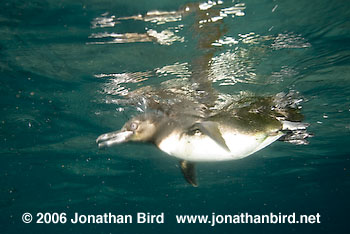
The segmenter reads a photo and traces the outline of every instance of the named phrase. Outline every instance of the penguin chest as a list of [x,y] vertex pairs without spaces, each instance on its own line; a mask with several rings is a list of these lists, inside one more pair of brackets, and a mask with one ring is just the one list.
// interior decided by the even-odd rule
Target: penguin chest
[[228,133],[221,134],[227,146],[226,148],[221,145],[214,139],[206,135],[199,135],[171,134],[158,143],[158,147],[163,151],[170,155],[183,160],[194,161],[216,161],[233,160],[243,158],[261,149],[275,141],[283,135],[282,133],[272,136],[270,136],[264,133],[259,133],[252,135],[237,133]]

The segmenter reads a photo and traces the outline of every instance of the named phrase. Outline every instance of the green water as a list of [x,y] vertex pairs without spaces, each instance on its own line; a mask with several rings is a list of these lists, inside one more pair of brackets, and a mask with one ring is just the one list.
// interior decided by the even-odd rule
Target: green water
[[[236,6],[239,10],[221,20],[221,26],[226,33],[220,37],[225,42],[216,48],[212,58],[212,69],[209,75],[215,89],[222,93],[234,95],[244,91],[269,95],[296,89],[304,100],[302,112],[310,126],[308,130],[314,134],[309,145],[295,145],[277,142],[245,159],[221,163],[201,163],[197,165],[199,187],[193,188],[184,181],[176,159],[169,157],[151,145],[130,143],[103,150],[98,149],[95,140],[100,134],[118,129],[133,115],[137,113],[135,106],[117,104],[124,94],[146,86],[158,87],[162,82],[189,78],[193,58],[206,52],[197,47],[198,36],[192,26],[198,19],[193,15],[162,24],[134,19],[120,20],[116,18],[143,15],[152,10],[177,11],[189,1],[17,1],[0,2],[0,146],[0,233],[9,233],[217,233],[348,233],[350,181],[350,67],[349,26],[350,4],[344,1],[261,1],[249,0],[242,2],[225,1],[218,9]],[[134,215],[138,212],[164,213],[165,224],[52,224],[22,223],[22,215],[26,211],[35,216],[39,212],[64,212],[71,218],[75,212],[87,215],[109,213]],[[176,224],[175,214],[210,214],[214,213],[223,215],[244,213],[257,214],[321,214],[321,224],[219,224],[213,227],[208,224]],[[139,42],[149,29],[159,32],[169,30],[175,34],[164,41]],[[135,33],[137,42],[125,41],[126,33]],[[117,37],[112,33],[124,35],[123,43],[113,43]],[[112,24],[100,25],[103,20]]]

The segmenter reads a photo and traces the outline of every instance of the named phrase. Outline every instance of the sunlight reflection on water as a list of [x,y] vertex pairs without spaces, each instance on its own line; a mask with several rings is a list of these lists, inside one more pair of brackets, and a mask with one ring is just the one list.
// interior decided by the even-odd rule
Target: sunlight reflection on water
[[[256,67],[267,54],[275,50],[308,48],[312,45],[300,35],[289,32],[272,35],[262,35],[252,32],[244,34],[239,33],[235,35],[213,34],[228,16],[245,16],[244,11],[246,7],[244,3],[229,3],[221,1],[210,1],[199,4],[188,4],[173,11],[160,11],[156,10],[150,11],[143,15],[138,15],[118,17],[107,12],[93,19],[91,25],[92,30],[107,28],[112,29],[90,33],[88,44],[102,44],[147,42],[157,43],[163,46],[171,46],[175,43],[181,43],[185,46],[194,39],[188,36],[188,31],[193,31],[210,37],[199,43],[198,51],[205,52],[205,48],[215,51],[215,54],[202,57],[202,64],[208,63],[209,69],[202,65],[197,66],[191,62],[177,62],[147,71],[139,71],[116,74],[102,73],[94,76],[107,79],[102,91],[108,95],[127,97],[129,92],[134,90],[137,86],[130,86],[130,84],[143,83],[149,79],[160,79],[160,82],[165,82],[170,79],[183,78],[188,78],[197,73],[203,73],[203,69],[209,72],[200,76],[207,76],[207,79],[220,86],[232,86],[238,83],[263,84],[280,83],[285,77],[291,77],[297,73],[287,66],[281,67],[281,71],[272,71],[270,78],[256,74]],[[114,32],[126,22],[140,21],[144,22],[144,33],[131,32],[123,33]],[[192,14],[196,15],[194,22],[188,16]]]

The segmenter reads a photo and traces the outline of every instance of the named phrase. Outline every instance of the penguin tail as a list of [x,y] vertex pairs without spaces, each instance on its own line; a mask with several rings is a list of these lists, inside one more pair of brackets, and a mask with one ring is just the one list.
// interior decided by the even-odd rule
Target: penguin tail
[[312,133],[307,132],[307,127],[310,125],[307,123],[298,122],[286,121],[282,121],[283,127],[282,131],[285,133],[279,140],[282,141],[297,145],[306,145],[310,143],[307,139],[310,137],[314,137]]

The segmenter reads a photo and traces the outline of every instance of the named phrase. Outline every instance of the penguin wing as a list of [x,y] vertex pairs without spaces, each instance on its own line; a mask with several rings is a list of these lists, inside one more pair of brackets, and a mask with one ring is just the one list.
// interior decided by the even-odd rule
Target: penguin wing
[[204,134],[208,136],[213,140],[219,145],[227,151],[230,152],[230,150],[227,145],[218,127],[218,125],[216,122],[210,121],[203,121],[205,122],[194,123],[196,124],[192,125],[191,129],[197,129],[201,131]]

